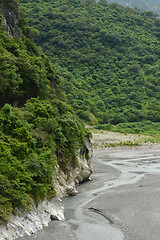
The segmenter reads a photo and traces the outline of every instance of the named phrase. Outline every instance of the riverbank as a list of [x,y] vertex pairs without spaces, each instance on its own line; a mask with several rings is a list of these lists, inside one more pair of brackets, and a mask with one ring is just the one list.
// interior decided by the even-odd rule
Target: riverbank
[[67,172],[63,172],[60,168],[58,164],[57,165],[54,174],[55,174],[54,179],[54,185],[56,192],[56,197],[49,199],[45,199],[38,204],[38,207],[33,201],[31,207],[27,212],[22,209],[15,208],[14,214],[11,214],[10,221],[6,224],[0,224],[0,240],[10,240],[17,239],[26,235],[31,236],[38,231],[41,231],[44,227],[48,225],[51,220],[58,220],[60,221],[64,219],[64,208],[62,205],[62,200],[59,198],[76,195],[78,193],[76,189],[77,184],[88,180],[93,170],[90,163],[90,159],[92,155],[92,146],[90,140],[86,138],[86,149],[88,158],[85,157],[85,155],[81,155],[77,160],[77,167],[71,169]]
[[65,240],[79,240],[76,235],[74,229],[76,226],[74,225],[74,221],[70,215],[76,210],[78,205],[82,202],[85,201],[85,197],[88,199],[86,192],[91,191],[95,189],[97,189],[104,185],[105,182],[118,177],[120,173],[119,171],[109,166],[105,165],[102,168],[102,164],[98,162],[93,158],[92,161],[92,165],[95,170],[93,174],[90,176],[92,176],[92,180],[81,184],[77,187],[77,189],[79,193],[77,195],[64,198],[63,201],[64,206],[65,220],[59,221],[51,221],[48,226],[49,227],[44,227],[44,229],[43,230],[36,233],[31,236],[24,236],[23,238],[19,238],[16,240],[52,240],[56,239],[60,240],[64,240],[64,236],[65,236]]
[[159,240],[160,232],[159,226],[160,222],[159,197],[160,195],[160,144],[143,144],[145,145],[130,147],[100,148],[94,150],[94,155],[92,162],[94,169],[92,176],[92,181],[86,182],[78,187],[79,194],[75,196],[65,198],[63,202],[65,209],[65,216],[66,220],[60,222],[52,221],[47,228],[33,236],[19,239],[27,240],[31,239],[38,240],[46,239],[47,240],[52,240],[56,239],[61,240],[65,238],[65,240],[97,240],[96,234],[99,234],[98,229],[101,233],[98,238],[100,240],[123,240],[121,239],[130,240]]
[[145,145],[152,145],[156,143],[158,143],[158,139],[152,136],[139,134],[126,134],[115,132],[113,132],[101,130],[92,129],[92,133],[93,137],[92,142],[94,150],[95,149],[102,149],[110,147],[119,147],[117,146],[123,147],[128,146],[126,147],[131,147]]

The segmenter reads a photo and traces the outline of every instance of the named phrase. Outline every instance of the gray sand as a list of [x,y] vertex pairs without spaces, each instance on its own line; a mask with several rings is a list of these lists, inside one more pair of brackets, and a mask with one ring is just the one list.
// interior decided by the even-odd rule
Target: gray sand
[[[124,156],[128,158],[132,157],[135,160],[131,162],[138,162],[137,169],[137,173],[140,166],[144,168],[144,173],[141,180],[133,184],[124,185],[113,188],[108,189],[103,192],[102,191],[98,197],[89,203],[87,207],[97,209],[107,217],[117,226],[122,230],[127,240],[160,240],[160,145],[155,145],[153,146],[137,147],[136,149],[112,150],[105,151],[109,155],[113,158],[124,158]],[[137,160],[138,156],[140,156],[142,160]],[[96,157],[100,153],[96,152]],[[142,174],[141,169],[138,174]],[[151,160],[147,161],[148,157]],[[101,152],[101,154],[105,154]]]
[[112,189],[108,189],[106,193],[103,193],[99,196],[92,202],[87,207],[98,209],[106,215],[110,219],[119,227],[123,230],[126,239],[141,240],[160,240],[160,176],[148,175],[136,184],[131,185],[127,185]]

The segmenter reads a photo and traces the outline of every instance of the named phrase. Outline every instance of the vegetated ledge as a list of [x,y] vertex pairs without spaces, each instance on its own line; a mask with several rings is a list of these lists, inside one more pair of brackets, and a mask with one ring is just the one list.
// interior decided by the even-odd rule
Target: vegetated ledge
[[87,147],[86,150],[89,156],[89,159],[86,159],[83,154],[78,159],[78,167],[74,168],[66,174],[57,166],[56,171],[55,177],[55,181],[56,197],[51,199],[52,200],[48,200],[42,201],[37,207],[33,202],[31,211],[24,211],[19,209],[15,209],[16,211],[16,215],[12,215],[8,224],[0,226],[0,240],[12,240],[25,235],[31,235],[36,232],[43,229],[44,226],[48,226],[48,223],[52,220],[64,220],[64,209],[61,198],[65,196],[74,195],[78,193],[75,186],[81,182],[89,180],[90,176],[93,171],[91,164],[90,166],[90,162],[92,155],[92,146],[91,141],[87,137],[86,142]]

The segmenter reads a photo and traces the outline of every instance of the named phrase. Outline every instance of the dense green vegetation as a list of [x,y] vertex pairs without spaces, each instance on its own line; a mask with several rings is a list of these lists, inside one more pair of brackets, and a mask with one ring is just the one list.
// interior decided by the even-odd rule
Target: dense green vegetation
[[[9,221],[11,213],[16,214],[15,209],[16,207],[28,210],[32,206],[33,200],[37,205],[41,199],[55,197],[54,181],[55,177],[54,172],[55,166],[58,164],[61,170],[67,172],[72,168],[77,166],[77,158],[80,153],[88,157],[86,150],[85,140],[87,133],[84,127],[74,114],[71,106],[67,104],[65,95],[61,89],[61,84],[60,79],[51,66],[49,59],[45,55],[40,53],[38,49],[31,39],[37,34],[37,31],[27,26],[26,21],[22,16],[19,19],[19,24],[20,38],[9,38],[1,25],[3,18],[0,14],[0,223]],[[12,1],[7,1],[7,8],[11,6]]]
[[33,98],[26,103],[24,108],[19,108],[11,107],[11,105],[7,104],[0,110],[0,220],[8,221],[10,214],[16,206],[28,210],[32,203],[32,198],[37,205],[38,202],[46,197],[52,197],[55,195],[54,186],[54,169],[57,162],[63,171],[68,171],[72,167],[77,167],[77,155],[79,149],[83,150],[85,143],[85,133],[84,128],[71,112],[69,106],[59,100],[45,101],[44,102]]
[[59,1],[49,0],[41,0],[37,1],[29,0],[20,0],[21,9],[25,11],[30,18],[30,25],[35,27],[41,32],[36,41],[42,51],[43,51],[51,58],[53,65],[56,70],[63,78],[63,87],[67,95],[69,101],[80,117],[91,123],[109,123],[116,124],[122,122],[134,122],[146,120],[156,122],[160,121],[160,87],[159,83],[160,73],[160,61],[159,57],[160,51],[160,20],[157,19],[152,12],[141,12],[135,8],[125,8],[115,3],[110,5],[104,0],[97,2],[93,0],[63,0]]
[[[3,31],[1,26],[0,33],[0,77],[0,106],[2,106],[6,103],[11,103],[18,106],[22,105],[31,97],[35,97],[39,96],[44,99],[54,95],[58,95],[58,89],[60,86],[60,81],[58,75],[54,71],[51,66],[49,59],[45,55],[41,55],[38,49],[35,44],[31,41],[30,36],[34,31],[25,24],[25,20],[21,17],[19,23],[21,27],[21,37],[19,40],[18,38],[14,39],[8,37],[7,33]],[[2,15],[0,19],[2,20]]]

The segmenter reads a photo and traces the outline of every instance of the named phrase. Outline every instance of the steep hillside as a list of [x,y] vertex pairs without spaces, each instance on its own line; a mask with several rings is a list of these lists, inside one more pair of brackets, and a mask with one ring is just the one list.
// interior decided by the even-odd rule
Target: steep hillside
[[38,96],[44,99],[54,94],[60,97],[59,91],[60,85],[60,81],[58,76],[52,68],[48,58],[44,55],[40,54],[38,49],[31,39],[37,31],[27,26],[24,19],[20,18],[18,23],[18,8],[17,4],[13,1],[8,1],[11,5],[7,5],[1,0],[1,12],[2,14],[0,20],[1,20],[0,39],[1,44],[0,47],[0,90],[0,104],[1,108],[5,103],[10,103],[13,105],[22,106],[29,98]]
[[160,21],[154,17],[153,12],[146,12],[135,9],[125,8],[117,4],[109,4],[104,0],[97,2],[93,0],[63,0],[59,1],[51,0],[41,0],[37,1],[29,0],[20,0],[21,8],[26,12],[30,19],[30,25],[35,27],[40,31],[40,35],[36,38],[36,42],[42,51],[46,53],[50,57],[54,67],[59,74],[63,77],[63,87],[70,103],[76,111],[79,116],[89,122],[95,123],[99,122],[116,124],[120,122],[133,122],[147,120],[155,121],[160,121],[160,87],[159,83],[160,71],[160,61],[159,57],[160,51]]
[[31,39],[37,31],[27,26],[24,18],[20,17],[18,21],[18,7],[15,1],[11,0],[6,1],[0,0],[0,7],[1,11],[0,18],[0,113],[0,224],[8,222],[12,213],[18,214],[16,209],[20,208],[27,212],[32,207],[33,202],[37,205],[42,200],[46,198],[51,198],[56,195],[55,183],[58,176],[54,174],[57,169],[69,176],[70,171],[77,167],[83,168],[78,161],[81,156],[84,159],[89,159],[88,150],[86,144],[86,139],[87,133],[84,127],[75,116],[71,107],[65,100],[65,96],[61,88],[60,79],[51,66],[49,59],[45,55],[40,53],[38,49]]

